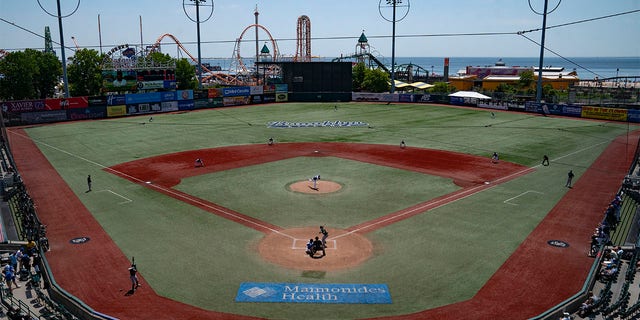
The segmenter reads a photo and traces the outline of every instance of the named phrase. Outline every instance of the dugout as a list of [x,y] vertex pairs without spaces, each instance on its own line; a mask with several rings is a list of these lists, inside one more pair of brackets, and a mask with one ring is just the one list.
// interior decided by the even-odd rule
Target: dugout
[[[266,62],[263,64],[272,65],[277,65],[279,70],[278,80],[282,83],[287,83],[289,90],[289,101],[309,102],[326,101],[350,101],[352,89],[352,64],[349,62]],[[263,63],[257,63],[257,69],[261,70]]]

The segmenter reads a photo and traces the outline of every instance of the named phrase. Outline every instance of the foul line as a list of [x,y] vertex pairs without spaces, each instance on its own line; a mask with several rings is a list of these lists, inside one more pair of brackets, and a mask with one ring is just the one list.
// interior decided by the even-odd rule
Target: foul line
[[510,201],[517,198],[522,196],[528,193],[531,193],[544,194],[544,193],[531,190],[528,190],[516,196],[503,201],[503,203],[504,203],[517,206],[518,204],[508,202]]
[[161,190],[166,194],[170,194],[173,198],[185,199],[191,202],[226,216],[231,217],[270,231],[292,239],[296,239],[294,237],[251,220],[245,218],[228,211],[217,208],[203,202],[198,198],[193,198],[181,193],[176,192],[169,188],[165,188],[151,183],[147,183],[141,179],[131,176],[127,174],[110,168],[104,165],[69,152],[27,136],[10,131],[12,133],[48,147],[68,155],[95,165],[115,174],[122,177],[125,177],[132,181],[137,182],[141,185],[145,186],[150,186],[159,190]]

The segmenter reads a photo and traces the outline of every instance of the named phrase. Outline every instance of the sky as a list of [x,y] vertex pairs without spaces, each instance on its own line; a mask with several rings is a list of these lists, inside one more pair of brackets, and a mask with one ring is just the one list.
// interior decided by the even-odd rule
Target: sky
[[[200,3],[200,28],[201,58],[231,58],[238,47],[243,58],[255,56],[255,28],[246,29],[255,23],[254,10],[259,10],[259,22],[268,32],[258,29],[259,48],[265,44],[272,51],[271,37],[276,40],[280,55],[295,56],[298,17],[307,15],[311,23],[311,51],[314,56],[330,58],[355,53],[358,36],[364,31],[374,52],[385,57],[392,56],[393,13],[386,0],[207,0]],[[543,16],[532,11],[530,6],[539,13],[543,12],[544,0],[401,0],[396,9],[395,38],[395,57],[534,57],[539,56],[540,30],[519,35],[515,32],[541,28]],[[80,48],[89,48],[105,52],[118,45],[145,46],[153,44],[164,34],[172,34],[193,56],[197,56],[197,29],[195,11],[194,0],[60,0],[63,30],[67,58],[73,54],[74,38]],[[545,46],[560,55],[567,57],[640,57],[640,0],[549,0],[549,9],[557,7],[548,17]],[[45,26],[49,26],[56,51],[59,56],[60,38],[55,0],[0,0],[0,50],[13,51],[28,48],[40,49],[44,47],[43,37]],[[175,57],[185,56],[172,39],[166,35],[161,41],[163,52]],[[610,15],[617,16],[580,23],[574,23]],[[236,47],[236,40],[241,37],[243,41]]]

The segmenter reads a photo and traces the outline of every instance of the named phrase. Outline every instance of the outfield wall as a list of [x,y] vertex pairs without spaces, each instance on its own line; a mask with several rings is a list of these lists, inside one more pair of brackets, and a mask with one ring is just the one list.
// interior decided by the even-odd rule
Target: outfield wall
[[245,86],[199,90],[183,90],[84,97],[11,101],[2,102],[2,116],[6,126],[24,125],[78,120],[95,119],[151,114],[242,105],[247,105],[278,102],[300,101],[309,102],[346,101],[392,103],[435,103],[468,106],[496,110],[507,110],[552,115],[626,122],[640,123],[640,110],[634,109],[599,107],[595,106],[528,102],[522,104],[503,102],[494,102],[472,98],[450,97],[446,94],[410,93],[397,94],[383,93],[363,93],[359,92],[347,93],[325,92],[290,92],[287,84],[273,84],[262,86]]

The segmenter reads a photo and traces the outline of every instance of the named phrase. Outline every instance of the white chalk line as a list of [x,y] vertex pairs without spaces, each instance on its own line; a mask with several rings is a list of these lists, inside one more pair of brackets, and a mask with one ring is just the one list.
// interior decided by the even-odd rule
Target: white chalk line
[[126,200],[118,203],[119,204],[125,204],[131,202],[133,202],[133,200],[127,198],[109,189],[103,189],[105,190],[100,190],[96,192],[109,192],[115,195],[124,199]]
[[[193,202],[222,214],[232,217],[271,231],[294,240],[296,238],[284,233],[227,211],[209,205],[200,201],[196,198],[192,198],[180,193],[176,193],[175,191],[152,184],[124,173],[112,169],[93,161],[66,151],[35,139],[10,131],[11,133],[44,145],[53,149],[64,153],[68,155],[90,163],[122,176],[128,177],[131,180],[139,182],[141,184],[146,184],[180,198],[187,199]],[[431,208],[431,210],[439,208],[446,205],[466,198],[476,194],[484,190],[488,190],[496,186],[495,184],[488,187],[485,185],[481,185],[468,189],[460,194],[469,193],[461,197],[448,201],[450,199],[461,195],[455,194],[433,202],[429,202],[425,204],[398,215],[395,215],[350,231],[339,236],[333,237],[335,239],[355,233],[356,233],[371,227],[419,211],[434,204],[441,203]],[[554,159],[554,161],[582,152],[610,141],[603,141],[603,142],[587,147]],[[527,171],[541,166],[541,163],[531,168],[527,168],[507,176],[499,178],[495,182],[510,178],[519,174],[523,174]]]
[[67,151],[29,137],[10,131],[12,133],[35,142],[73,157],[97,166],[120,176],[126,177],[130,180],[140,183],[142,185],[147,185],[172,195],[177,198],[186,199],[191,202],[226,216],[248,223],[281,235],[291,239],[296,239],[294,237],[269,227],[222,209],[210,205],[201,201],[197,198],[191,197],[185,194],[176,192],[169,188],[165,188],[151,183],[147,183],[141,179],[137,178],[116,170],[109,168],[106,166]]
[[532,193],[541,194],[545,194],[537,191],[529,190],[518,195],[503,201],[503,203],[504,203],[517,206],[519,204],[513,203],[510,202],[510,201],[525,195],[525,194]]

